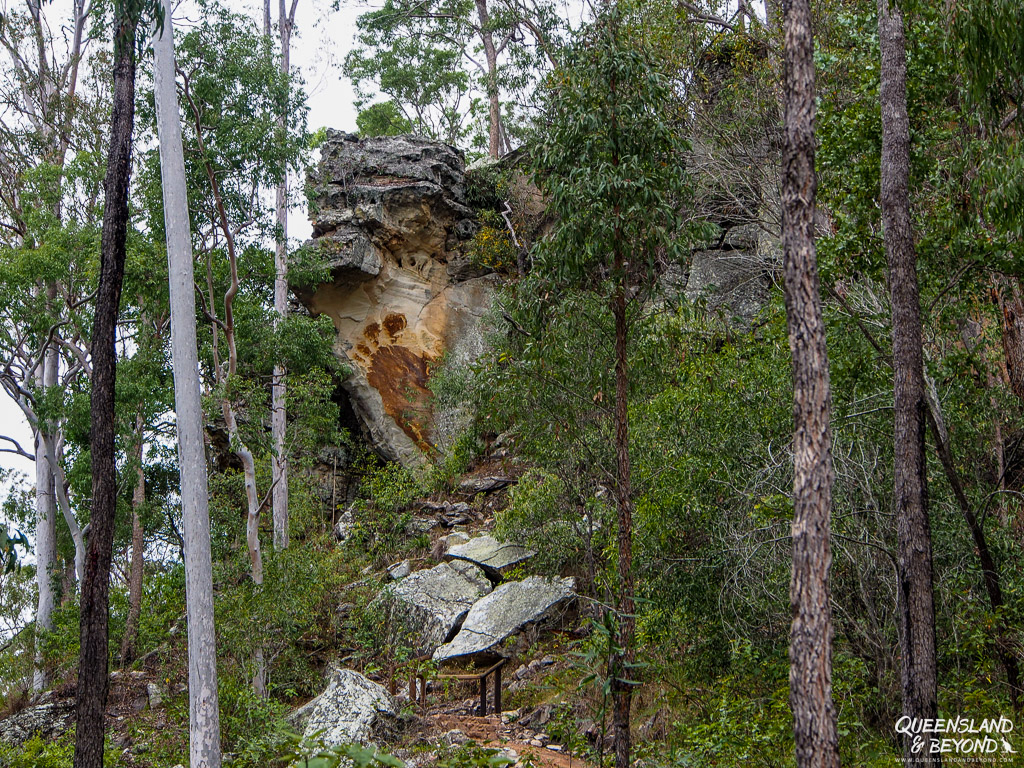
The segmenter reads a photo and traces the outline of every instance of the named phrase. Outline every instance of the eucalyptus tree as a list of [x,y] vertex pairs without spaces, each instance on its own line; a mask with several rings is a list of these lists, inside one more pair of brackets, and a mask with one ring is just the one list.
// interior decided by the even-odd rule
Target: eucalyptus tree
[[[910,160],[910,138],[906,83],[906,44],[902,12],[897,0],[878,0],[878,32],[881,57],[879,98],[882,116],[881,181],[880,201],[885,250],[888,263],[892,313],[895,426],[895,485],[903,714],[914,718],[933,719],[937,716],[937,670],[931,536],[928,511],[925,441],[928,407],[925,395],[921,314],[909,196]],[[911,738],[903,737],[904,758],[913,759]],[[925,735],[926,753],[931,754],[932,735]]]
[[790,594],[793,615],[790,644],[790,703],[793,714],[797,765],[801,768],[839,768],[836,712],[832,698],[832,630],[829,573],[831,563],[830,524],[834,478],[831,451],[831,399],[829,367],[815,245],[815,90],[814,47],[809,0],[787,0],[784,4],[785,73],[784,92],[785,109],[782,184],[784,287],[793,371],[794,467],[793,561]]
[[[415,130],[454,144],[479,143],[492,158],[511,150],[529,108],[525,101],[540,77],[556,64],[564,23],[549,0],[387,0],[382,7],[358,17],[358,46],[345,58],[345,71],[355,86],[362,107],[382,92]],[[476,136],[476,119],[486,111],[484,135]]]
[[[285,549],[289,543],[289,529],[288,460],[286,446],[287,429],[286,376],[287,372],[281,360],[276,360],[274,366],[272,389],[271,426],[273,445],[272,468],[272,505],[275,549]],[[277,182],[275,193],[275,219],[276,225],[274,299],[274,329],[279,330],[287,313],[288,285],[287,273],[288,265],[287,251],[288,223],[288,176],[286,168]],[[292,0],[286,6],[286,0],[280,0],[278,18],[280,45],[280,70],[286,82],[290,83],[291,71],[291,42],[299,0]],[[277,128],[281,141],[286,142],[289,104],[285,99],[279,114]],[[264,0],[264,34],[270,38],[270,0]]]
[[[229,448],[241,464],[246,513],[245,537],[253,582],[263,584],[264,572],[260,527],[261,515],[282,480],[278,477],[261,489],[258,468],[262,461],[286,457],[289,445],[268,445],[264,428],[267,411],[263,383],[276,381],[275,367],[283,358],[288,327],[272,307],[279,274],[267,264],[268,245],[282,233],[275,230],[275,210],[265,203],[265,192],[277,186],[289,168],[297,168],[306,144],[304,96],[275,61],[272,44],[253,22],[214,3],[202,6],[203,18],[176,43],[178,86],[184,116],[183,137],[193,242],[205,274],[205,285],[200,289],[203,317],[209,337],[200,354],[211,394],[229,439]],[[266,664],[258,646],[254,650],[254,690],[266,694]],[[154,206],[149,214],[153,220],[159,208]],[[154,221],[154,230],[162,230],[162,224]]]
[[[68,499],[61,464],[64,437],[60,409],[41,404],[55,404],[54,388],[81,375],[85,352],[79,302],[83,269],[59,267],[61,243],[82,245],[95,219],[90,203],[97,187],[81,173],[89,160],[80,153],[95,149],[95,90],[83,99],[81,64],[90,42],[89,7],[81,0],[73,0],[64,25],[70,34],[54,35],[51,15],[38,0],[28,0],[23,11],[5,11],[0,31],[0,49],[6,60],[0,85],[5,110],[0,119],[0,237],[5,251],[5,319],[2,346],[5,391],[16,401],[33,430],[36,477],[37,606],[36,625],[39,630],[49,630],[54,602],[57,501],[74,540],[76,572],[80,580],[84,563],[84,539]],[[37,666],[33,687],[38,691],[47,683],[42,666]]]
[[135,82],[139,24],[147,15],[159,19],[163,13],[148,0],[123,0],[113,5],[113,77],[109,140],[107,153],[99,273],[90,344],[92,365],[91,382],[91,422],[92,498],[90,520],[91,531],[80,602],[80,650],[76,705],[75,768],[102,768],[103,762],[106,700],[108,691],[108,661],[109,583],[118,495],[115,438],[116,335],[123,283],[129,213],[128,201],[132,164],[132,152],[135,117]]
[[536,178],[556,220],[552,233],[539,244],[535,269],[557,291],[574,287],[596,292],[607,303],[614,321],[614,404],[611,441],[615,448],[614,496],[617,515],[617,558],[614,648],[609,665],[617,768],[629,767],[631,747],[629,722],[633,692],[636,686],[635,639],[636,607],[634,599],[632,473],[629,424],[630,377],[628,354],[631,315],[651,287],[652,277],[667,264],[683,260],[692,238],[684,213],[692,187],[683,160],[689,145],[682,130],[680,102],[642,23],[636,23],[616,4],[602,6],[592,24],[564,55],[564,62],[544,83],[534,151]]
[[164,0],[164,26],[154,41],[156,122],[160,147],[161,183],[167,249],[171,314],[172,350],[185,554],[187,621],[189,670],[190,764],[199,768],[219,768],[221,762],[218,693],[214,626],[212,568],[206,461],[198,368],[192,246],[178,97],[176,88],[173,25],[170,3]]

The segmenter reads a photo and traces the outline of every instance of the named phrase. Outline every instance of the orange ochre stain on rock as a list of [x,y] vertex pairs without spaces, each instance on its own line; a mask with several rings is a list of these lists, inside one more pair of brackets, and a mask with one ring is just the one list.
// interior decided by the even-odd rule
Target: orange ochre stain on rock
[[391,313],[386,316],[383,321],[384,329],[391,339],[395,339],[400,332],[406,328],[407,324],[405,316],[401,314]]
[[[366,380],[380,393],[385,411],[422,450],[429,451],[431,447],[426,435],[424,424],[428,423],[430,408],[430,393],[426,386],[429,373],[430,357],[418,355],[407,347],[393,345],[382,347],[372,354]],[[399,315],[391,315],[385,321],[385,330],[390,317],[400,317],[404,328],[404,319]]]
[[377,342],[380,331],[380,326],[375,322],[371,322],[365,327],[363,332],[366,339],[372,342]]

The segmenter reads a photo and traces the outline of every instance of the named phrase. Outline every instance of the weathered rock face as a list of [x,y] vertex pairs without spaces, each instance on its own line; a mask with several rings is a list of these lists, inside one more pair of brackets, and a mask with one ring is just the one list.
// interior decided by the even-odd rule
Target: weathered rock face
[[503,584],[474,604],[467,615],[459,632],[451,642],[438,648],[433,655],[434,661],[444,661],[452,658],[480,653],[494,649],[499,643],[530,625],[542,622],[552,617],[562,607],[574,598],[574,580],[570,578],[547,578],[532,576],[522,581]]
[[465,562],[441,564],[430,569],[417,571],[387,590],[383,597],[388,607],[389,633],[392,642],[404,641],[420,654],[429,654],[452,637],[475,602],[491,591],[491,585],[480,568]]
[[328,314],[338,331],[337,353],[354,371],[344,384],[357,418],[365,428],[374,447],[387,458],[415,466],[453,424],[458,415],[432,413],[427,385],[433,367],[443,355],[460,363],[475,359],[483,350],[481,319],[490,304],[493,280],[474,271],[464,260],[465,245],[476,231],[473,213],[465,204],[464,156],[452,147],[414,136],[363,139],[331,130],[322,149],[321,163],[311,177],[315,197],[313,253],[330,269],[332,282],[311,287],[296,287],[298,296],[313,314]]
[[352,670],[336,668],[332,670],[328,686],[325,691],[296,713],[293,718],[304,730],[305,736],[309,737],[321,731],[320,738],[327,747],[349,743],[364,744],[386,740],[396,728],[398,713],[397,704],[383,687]]

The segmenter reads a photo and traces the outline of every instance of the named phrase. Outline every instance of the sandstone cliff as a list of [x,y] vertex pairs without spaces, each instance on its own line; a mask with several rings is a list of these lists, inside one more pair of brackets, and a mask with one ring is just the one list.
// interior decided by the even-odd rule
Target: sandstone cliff
[[315,253],[328,265],[332,281],[313,287],[296,287],[296,292],[310,312],[329,315],[337,329],[336,352],[353,370],[343,385],[373,447],[385,457],[410,466],[421,463],[453,419],[451,414],[434,414],[427,385],[433,368],[444,357],[465,363],[482,352],[481,318],[489,307],[494,281],[471,268],[464,256],[465,246],[476,230],[473,212],[466,206],[464,155],[450,146],[411,136],[363,139],[330,130],[322,149],[321,161],[311,176],[314,205],[311,211]]

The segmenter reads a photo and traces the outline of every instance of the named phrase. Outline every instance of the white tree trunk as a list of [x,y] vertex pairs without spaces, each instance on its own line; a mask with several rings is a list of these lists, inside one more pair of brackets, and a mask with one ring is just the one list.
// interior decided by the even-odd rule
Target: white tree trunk
[[[282,363],[277,363],[273,372],[271,428],[273,441],[272,478],[273,543],[276,550],[287,548],[289,544],[288,472],[286,449],[287,416],[286,403],[286,371]],[[274,326],[276,330],[287,313],[287,171],[276,186],[276,223],[278,230],[278,238],[275,251]],[[290,74],[290,45],[293,16],[285,13],[285,0],[279,0],[279,22],[281,45],[281,72],[286,75]],[[278,117],[278,127],[283,141],[286,128],[285,115]],[[267,20],[269,20],[269,0],[267,0]],[[266,31],[269,38],[270,33],[269,24]]]
[[39,431],[39,439],[43,446],[46,458],[54,477],[54,487],[58,504],[72,537],[75,551],[75,570],[76,580],[80,585],[85,569],[85,537],[73,513],[67,493],[67,484],[56,446],[57,441],[54,435]]
[[186,585],[190,718],[190,765],[194,768],[219,768],[221,764],[220,738],[207,477],[197,349],[192,257],[179,109],[176,89],[171,3],[163,0],[164,24],[162,35],[154,37],[156,103],[169,273],[172,355],[180,469]]
[[[55,603],[54,584],[54,567],[56,560],[56,505],[53,470],[45,454],[45,447],[38,430],[36,430],[35,450],[36,494],[36,557],[37,565],[36,576],[38,596],[35,624],[37,633],[33,682],[33,691],[42,691],[48,683],[46,672],[43,666],[39,632],[52,630],[52,614]],[[59,361],[56,349],[49,349],[36,375],[38,385],[43,388],[55,386],[57,378]]]

